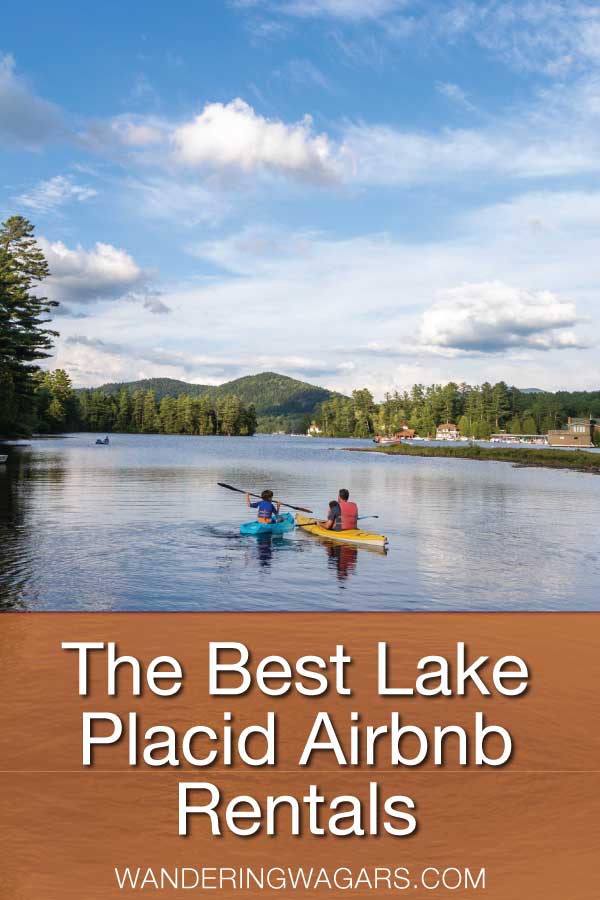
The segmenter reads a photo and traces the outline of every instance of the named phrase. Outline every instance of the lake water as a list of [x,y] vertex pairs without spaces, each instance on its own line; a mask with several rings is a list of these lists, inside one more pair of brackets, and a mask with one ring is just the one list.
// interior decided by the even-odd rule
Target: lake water
[[[96,435],[81,434],[11,449],[8,466],[0,466],[0,605],[7,610],[513,610],[600,609],[600,477],[563,471],[513,468],[508,464],[441,459],[403,458],[344,452],[342,448],[369,442],[272,436],[238,438],[114,435],[108,448],[94,446]],[[380,518],[363,524],[390,537],[387,555],[359,548],[328,545],[300,530],[277,538],[240,537],[239,524],[255,516],[245,508],[243,497],[217,487],[217,480],[258,491],[270,485],[283,500],[323,513],[340,486],[348,486],[363,515],[378,513]]]

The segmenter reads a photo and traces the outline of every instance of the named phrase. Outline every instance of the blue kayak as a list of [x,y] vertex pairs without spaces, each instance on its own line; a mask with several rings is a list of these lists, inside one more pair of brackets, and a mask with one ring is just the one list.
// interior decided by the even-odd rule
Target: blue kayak
[[281,534],[293,530],[295,526],[294,517],[289,513],[283,513],[277,517],[279,521],[274,521],[270,523],[264,523],[256,521],[245,523],[240,526],[240,534],[245,535],[276,534]]

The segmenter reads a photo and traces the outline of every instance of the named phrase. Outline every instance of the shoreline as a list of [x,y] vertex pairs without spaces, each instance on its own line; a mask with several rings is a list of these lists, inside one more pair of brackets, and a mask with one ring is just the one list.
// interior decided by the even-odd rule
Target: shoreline
[[560,469],[588,474],[600,475],[600,455],[579,449],[571,450],[556,449],[493,448],[470,445],[466,447],[429,446],[418,447],[402,444],[389,447],[351,447],[343,448],[348,452],[376,453],[394,456],[411,456],[511,463],[516,468],[543,468]]

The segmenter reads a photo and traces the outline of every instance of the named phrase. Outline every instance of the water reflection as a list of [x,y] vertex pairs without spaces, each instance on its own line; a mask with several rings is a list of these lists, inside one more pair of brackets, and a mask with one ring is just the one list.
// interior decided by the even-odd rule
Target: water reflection
[[[251,558],[257,562],[259,567],[269,569],[278,558],[283,566],[287,560],[278,555],[285,552],[302,552],[306,547],[305,542],[288,538],[282,535],[273,535],[266,533],[244,538],[246,545],[252,548],[250,552]],[[324,539],[313,539],[312,543],[316,544],[324,549],[327,563],[327,568],[341,583],[356,571],[359,548],[351,545],[338,543]],[[364,552],[369,552],[366,547]]]
[[31,477],[28,453],[17,452],[11,447],[3,450],[9,454],[9,463],[0,467],[0,606],[5,609],[19,609],[26,608],[26,603],[32,584],[32,557],[33,543],[30,532],[30,524],[23,505],[21,485]]
[[260,567],[269,568],[276,552],[293,548],[292,542],[288,540],[281,535],[261,534],[249,539],[255,542],[256,546],[256,557]]
[[[571,472],[514,469],[508,465],[438,459],[397,458],[340,451],[348,443],[260,436],[252,439],[114,435],[108,448],[96,448],[90,435],[33,444],[30,449],[11,450],[8,467],[0,467],[0,606],[6,609],[224,610],[229,609],[600,609],[597,537],[600,525],[600,478]],[[378,523],[391,541],[387,557],[361,547],[321,541],[301,530],[282,536],[239,537],[239,524],[248,518],[244,503],[217,486],[218,480],[253,488],[269,483],[284,500],[320,511],[343,483],[365,512],[379,515]]]
[[324,542],[330,569],[334,570],[336,575],[340,582],[344,582],[347,578],[355,572],[357,564],[358,548],[352,546],[348,544],[336,544],[333,542]]

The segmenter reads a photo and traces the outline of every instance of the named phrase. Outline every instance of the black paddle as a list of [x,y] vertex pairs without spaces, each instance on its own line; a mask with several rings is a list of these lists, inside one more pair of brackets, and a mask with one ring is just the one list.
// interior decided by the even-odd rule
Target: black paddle
[[[241,489],[235,487],[225,483],[218,482],[218,485],[222,487],[238,493],[247,494],[250,496],[260,499],[260,495]],[[274,503],[280,503],[280,505],[297,511],[313,514],[313,511],[309,509],[284,503],[280,501],[274,501]]]

